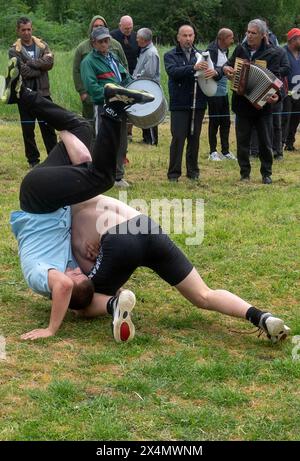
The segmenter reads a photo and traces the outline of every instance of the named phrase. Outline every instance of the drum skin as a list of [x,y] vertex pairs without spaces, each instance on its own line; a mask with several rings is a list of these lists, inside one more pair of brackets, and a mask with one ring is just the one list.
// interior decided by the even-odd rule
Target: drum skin
[[139,128],[146,129],[159,125],[164,119],[168,109],[166,100],[163,93],[162,89],[158,83],[150,79],[136,79],[126,87],[133,90],[142,90],[150,93],[156,98],[152,102],[145,104],[135,104],[126,110],[128,121]]

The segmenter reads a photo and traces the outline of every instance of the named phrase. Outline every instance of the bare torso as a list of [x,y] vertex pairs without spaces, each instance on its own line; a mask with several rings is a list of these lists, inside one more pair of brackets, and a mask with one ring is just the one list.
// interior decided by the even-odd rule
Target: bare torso
[[99,250],[99,243],[102,236],[111,228],[140,214],[140,212],[120,201],[103,195],[100,195],[92,199],[72,206],[72,245],[73,253],[82,270],[87,274],[91,269],[95,260],[95,251],[91,251],[92,248]]

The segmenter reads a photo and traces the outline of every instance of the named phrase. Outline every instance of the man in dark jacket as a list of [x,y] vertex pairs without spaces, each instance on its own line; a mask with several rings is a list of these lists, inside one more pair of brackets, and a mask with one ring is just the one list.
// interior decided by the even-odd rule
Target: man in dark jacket
[[[192,180],[196,180],[199,178],[198,155],[200,134],[207,101],[206,97],[195,82],[195,73],[199,70],[203,70],[206,78],[218,77],[218,72],[213,69],[208,69],[208,62],[201,62],[197,63],[196,54],[197,50],[193,46],[195,38],[195,33],[193,28],[189,25],[184,25],[179,28],[177,36],[178,45],[164,55],[165,68],[169,78],[168,84],[170,101],[171,121],[171,129],[172,139],[170,149],[170,160],[168,172],[168,180],[176,182],[181,175],[181,170],[182,158],[185,141],[187,140],[186,159],[187,177]],[[193,129],[191,134],[191,125],[193,125]]]
[[[219,161],[224,159],[235,160],[234,155],[230,152],[229,147],[230,117],[230,113],[227,84],[227,79],[224,75],[218,82],[218,86],[216,95],[208,98],[209,117],[209,126],[208,130],[209,134],[209,138],[210,152],[209,159],[215,161]],[[234,33],[229,29],[223,28],[220,29],[214,42],[210,43],[207,49],[210,53],[210,56],[215,68],[222,68],[228,59],[229,48],[234,41]],[[221,145],[221,154],[218,153],[217,148],[217,134],[219,128],[219,130]]]
[[128,63],[129,73],[132,75],[137,63],[137,59],[139,55],[139,47],[136,38],[136,34],[133,30],[133,19],[127,15],[120,18],[119,28],[115,29],[110,32],[111,36],[120,43],[123,49],[127,59]]
[[[125,15],[120,18],[119,28],[111,31],[111,36],[120,43],[123,49],[127,59],[128,63],[128,67],[130,75],[133,75],[134,69],[135,69],[140,51],[136,38],[136,33],[133,29],[133,20],[131,16]],[[132,141],[132,129],[133,125],[131,123],[127,123],[128,140]]]
[[[38,92],[38,93],[51,101],[49,84],[48,71],[52,69],[53,65],[53,55],[48,47],[47,43],[32,35],[32,23],[30,19],[26,17],[20,17],[17,22],[17,29],[18,39],[9,50],[9,57],[17,57],[21,67],[21,75],[26,86],[27,87]],[[18,103],[26,157],[31,168],[40,163],[40,154],[35,141],[35,120],[38,119],[34,111],[30,110],[20,101]],[[57,140],[54,128],[43,121],[38,120],[44,143],[48,154],[56,144]]]
[[[251,167],[249,157],[250,139],[253,126],[256,126],[259,143],[259,153],[261,164],[260,170],[263,184],[271,184],[272,166],[273,161],[272,144],[272,105],[280,99],[277,93],[273,95],[263,107],[262,109],[256,109],[245,97],[233,92],[232,101],[232,108],[236,115],[236,124],[237,156],[240,168],[241,180],[247,182],[250,178]],[[281,56],[277,49],[266,42],[265,37],[267,30],[265,22],[259,19],[256,19],[249,22],[247,32],[247,39],[245,43],[238,45],[234,51],[232,56],[223,68],[225,74],[228,78],[232,79],[234,75],[234,66],[236,58],[240,58],[245,59],[253,63],[257,62],[262,66],[267,68],[277,76],[280,77],[280,62]]]
[[296,132],[300,121],[300,93],[299,86],[300,64],[300,28],[292,28],[287,35],[287,43],[283,48],[290,65],[290,69],[287,75],[287,94],[283,102],[283,110],[282,125],[283,143],[285,143],[285,151],[294,151],[296,150],[294,145]]

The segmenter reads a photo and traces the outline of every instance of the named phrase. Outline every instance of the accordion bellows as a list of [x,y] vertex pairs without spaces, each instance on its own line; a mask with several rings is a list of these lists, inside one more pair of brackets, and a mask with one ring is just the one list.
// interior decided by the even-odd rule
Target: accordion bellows
[[246,97],[253,106],[258,109],[262,109],[267,102],[268,99],[280,89],[283,84],[281,80],[276,77],[271,71],[257,64],[253,64],[246,60],[240,58],[236,58],[234,67],[235,73],[232,83],[232,90],[245,97]]

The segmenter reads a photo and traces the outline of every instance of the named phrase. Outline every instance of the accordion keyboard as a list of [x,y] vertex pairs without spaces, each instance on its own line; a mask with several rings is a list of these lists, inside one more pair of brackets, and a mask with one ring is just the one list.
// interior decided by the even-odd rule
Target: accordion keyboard
[[249,63],[249,61],[240,58],[236,58],[234,67],[235,73],[232,82],[232,90],[238,94],[245,96],[255,108],[260,109],[265,105],[269,98],[277,92],[283,84],[271,71],[256,64]]
[[231,85],[232,90],[238,92],[236,93],[241,94],[240,88],[241,84],[241,81],[244,80],[245,66],[247,62],[246,60],[240,58],[236,58],[235,60],[234,71],[234,76]]

